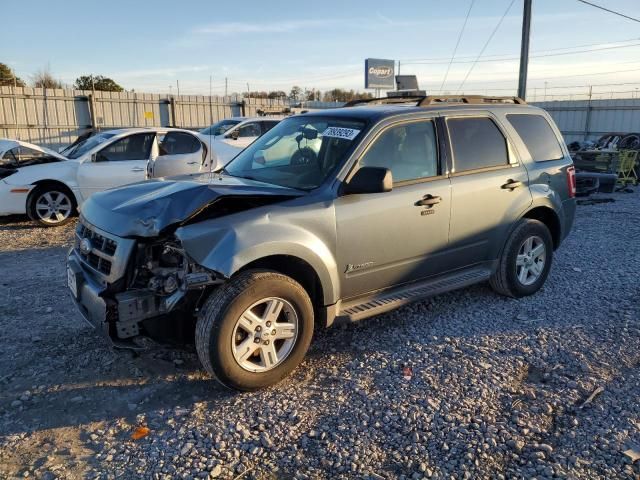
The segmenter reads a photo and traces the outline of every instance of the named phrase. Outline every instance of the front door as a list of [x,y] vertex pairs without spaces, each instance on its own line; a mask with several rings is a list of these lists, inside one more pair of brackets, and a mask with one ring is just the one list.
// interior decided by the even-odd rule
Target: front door
[[86,199],[93,193],[115,187],[145,180],[147,161],[149,160],[155,136],[155,132],[137,133],[116,140],[93,155],[91,159],[83,160],[78,169],[78,183],[82,197]]
[[155,159],[151,161],[152,168],[150,172],[150,177],[154,178],[167,177],[184,174],[198,173],[202,167],[202,171],[208,171],[208,165],[203,165],[207,162],[204,156],[204,152],[202,144],[195,136],[185,132],[170,131],[165,134],[158,135],[158,155]]
[[442,272],[447,267],[441,260],[448,246],[450,202],[450,183],[439,160],[435,122],[431,118],[392,125],[384,130],[374,139],[358,162],[358,166],[386,167],[391,170],[394,182],[392,192],[341,196],[335,202],[337,227],[337,254],[338,266],[341,271],[341,298],[346,299],[384,288],[417,280]]
[[510,228],[532,202],[527,171],[515,154],[502,130],[492,117],[475,115],[447,118],[446,122],[452,157],[451,187],[452,194],[450,234],[450,246],[457,254],[451,258],[458,267],[495,259],[505,242]]

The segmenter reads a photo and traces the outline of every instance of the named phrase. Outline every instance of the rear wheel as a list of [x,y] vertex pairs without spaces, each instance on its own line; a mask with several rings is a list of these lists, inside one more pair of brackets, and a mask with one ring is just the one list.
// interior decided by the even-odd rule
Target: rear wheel
[[195,336],[198,355],[205,369],[220,382],[228,387],[244,391],[254,390],[274,384],[290,373],[304,358],[312,337],[314,321],[311,301],[306,291],[291,278],[275,272],[254,270],[240,273],[210,295],[198,317]]
[[76,212],[76,204],[74,196],[64,185],[46,184],[35,188],[30,195],[28,203],[28,214],[31,219],[46,227],[59,226],[68,223]]
[[521,219],[507,241],[499,262],[498,268],[491,278],[490,283],[494,291],[503,295],[514,297],[520,297],[530,295],[538,291],[546,280],[551,266],[553,253],[553,244],[551,235],[548,228],[541,221],[530,219]]

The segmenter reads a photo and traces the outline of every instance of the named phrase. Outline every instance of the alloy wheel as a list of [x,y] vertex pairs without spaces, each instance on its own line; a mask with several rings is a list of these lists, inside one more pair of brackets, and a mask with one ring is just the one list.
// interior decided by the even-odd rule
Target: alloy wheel
[[524,240],[520,247],[516,260],[516,274],[519,282],[523,285],[530,285],[536,282],[541,276],[544,269],[546,258],[546,248],[543,240],[538,236],[530,236]]
[[56,224],[64,221],[72,214],[73,206],[71,199],[66,193],[58,191],[47,191],[38,197],[35,204],[35,211],[38,217],[42,222],[50,224]]
[[291,353],[295,345],[298,333],[299,322],[298,315],[294,307],[287,301],[278,297],[267,297],[256,302],[244,311],[237,321],[232,334],[232,352],[235,360],[243,369],[253,372],[265,372],[271,370],[282,363]]

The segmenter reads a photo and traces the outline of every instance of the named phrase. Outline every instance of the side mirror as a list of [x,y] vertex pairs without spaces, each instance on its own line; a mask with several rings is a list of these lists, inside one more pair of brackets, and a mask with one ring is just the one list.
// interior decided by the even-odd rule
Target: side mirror
[[393,183],[392,174],[390,170],[386,168],[376,167],[361,167],[354,175],[351,179],[345,186],[343,192],[345,195],[354,194],[381,193],[391,191]]
[[109,160],[99,152],[98,152],[91,155],[91,162],[101,162]]
[[236,129],[229,135],[226,137],[233,139],[233,140],[237,140],[239,137],[240,132],[239,129]]
[[266,164],[266,160],[264,156],[264,150],[259,150],[254,154],[253,161],[256,163],[261,165],[265,165]]

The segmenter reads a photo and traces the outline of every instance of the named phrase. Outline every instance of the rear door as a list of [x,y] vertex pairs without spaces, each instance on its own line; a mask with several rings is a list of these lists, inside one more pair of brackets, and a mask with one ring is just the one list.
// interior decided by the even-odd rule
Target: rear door
[[451,159],[450,173],[452,194],[451,206],[450,247],[457,254],[450,257],[454,267],[462,267],[496,258],[505,242],[510,228],[533,201],[528,186],[528,173],[522,162],[517,156],[498,120],[488,113],[480,114],[447,116],[445,120]]
[[158,155],[155,159],[150,161],[151,168],[149,173],[151,178],[167,177],[184,174],[198,173],[205,160],[205,153],[204,148],[200,140],[190,133],[184,132],[169,131],[158,136]]
[[118,186],[145,180],[147,163],[150,158],[156,134],[155,132],[146,132],[133,134],[117,139],[97,152],[90,158],[85,159],[78,168],[78,184],[82,195],[85,199],[93,193]]
[[[341,298],[350,298],[388,287],[410,282],[442,272],[447,266],[441,261],[448,245],[450,203],[450,183],[440,161],[435,118],[409,121],[391,125],[378,134],[361,157],[357,167],[366,166],[390,168],[393,178],[393,191],[381,193],[342,196],[336,199],[335,205],[337,228],[337,254],[341,277]],[[425,199],[432,199],[432,206],[419,204]]]

